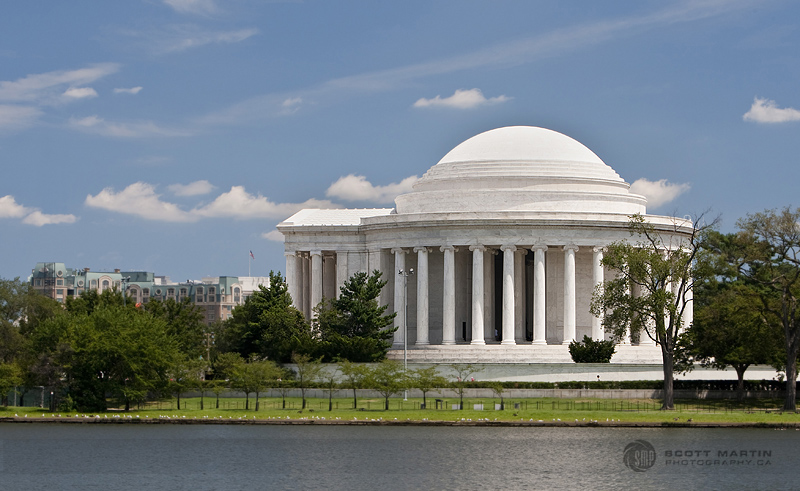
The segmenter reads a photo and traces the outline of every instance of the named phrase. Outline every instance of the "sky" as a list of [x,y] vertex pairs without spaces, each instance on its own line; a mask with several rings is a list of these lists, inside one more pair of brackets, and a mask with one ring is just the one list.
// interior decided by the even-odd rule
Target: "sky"
[[733,231],[738,218],[768,209],[799,205],[800,103],[800,3],[789,0],[595,1],[405,1],[133,0],[113,2],[51,0],[38,2],[5,2],[0,15],[0,278],[27,278],[37,261],[58,261],[75,268],[145,270],[180,281],[208,276],[262,276],[285,267],[282,241],[274,226],[304,207],[386,208],[453,147],[478,133],[502,126],[527,125],[551,128],[584,143],[648,200],[648,214],[721,217],[722,231]]

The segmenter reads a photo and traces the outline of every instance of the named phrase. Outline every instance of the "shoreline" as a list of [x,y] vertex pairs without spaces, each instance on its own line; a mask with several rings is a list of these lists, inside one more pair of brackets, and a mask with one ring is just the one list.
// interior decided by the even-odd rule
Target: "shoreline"
[[800,432],[800,423],[739,422],[652,422],[598,421],[549,421],[533,420],[507,421],[477,420],[455,421],[423,420],[366,420],[319,419],[315,418],[303,419],[259,419],[167,418],[153,418],[95,417],[0,417],[0,423],[37,424],[112,424],[141,424],[150,425],[167,424],[190,425],[283,425],[350,426],[459,426],[474,427],[478,426],[493,427],[561,427],[590,428],[727,428],[794,429]]

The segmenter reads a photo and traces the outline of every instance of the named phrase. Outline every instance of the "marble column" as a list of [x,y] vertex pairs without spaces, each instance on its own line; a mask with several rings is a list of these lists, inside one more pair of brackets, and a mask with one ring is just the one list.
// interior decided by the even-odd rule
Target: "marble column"
[[563,326],[563,337],[562,344],[568,345],[575,340],[576,324],[576,303],[575,252],[579,249],[573,245],[568,245],[563,247],[564,253],[564,303]]
[[310,286],[309,261],[308,252],[301,254],[300,258],[301,264],[301,272],[302,280],[300,283],[300,288],[302,300],[302,311],[308,320],[310,317]]
[[452,345],[456,344],[455,337],[455,255],[456,248],[452,246],[441,246],[440,251],[444,253],[443,264],[443,309],[442,313],[443,317],[443,334],[442,345]]
[[539,345],[546,345],[546,306],[545,287],[546,283],[545,264],[545,254],[547,250],[547,246],[542,245],[533,247],[534,257],[534,284],[533,305],[534,313],[533,340],[532,344]]
[[[598,286],[603,284],[604,280],[604,271],[602,263],[604,248],[600,247],[593,247],[593,260],[592,264],[594,292],[597,290]],[[592,332],[592,339],[596,341],[604,341],[604,330],[602,325],[603,315],[602,313],[598,316],[592,316],[592,322],[591,326]]]
[[405,316],[405,308],[406,302],[404,285],[406,280],[405,274],[407,273],[405,265],[405,250],[401,248],[394,248],[391,252],[395,254],[394,283],[394,311],[396,314],[393,325],[397,328],[394,334],[393,343],[395,347],[403,347],[405,336],[404,330],[406,321]]
[[495,325],[495,293],[495,263],[494,256],[498,250],[487,248],[484,254],[484,338],[485,342],[490,343],[496,342]]
[[514,266],[514,294],[515,316],[515,338],[517,342],[525,342],[525,322],[526,316],[525,303],[525,263],[527,250],[523,248],[517,249]]
[[[621,345],[631,345],[632,341],[631,328],[629,328],[621,337],[619,343]],[[625,295],[629,296],[633,294],[632,286],[629,280],[625,289]]]
[[323,286],[322,251],[316,250],[310,252],[311,258],[311,302],[309,316],[313,316],[313,309],[322,301],[323,293]]
[[474,245],[469,248],[473,253],[472,292],[472,337],[471,344],[476,345],[484,345],[484,300],[484,256],[485,247],[481,245]]
[[416,321],[417,327],[416,345],[429,345],[429,308],[428,287],[429,283],[428,270],[428,253],[429,251],[427,247],[415,247],[413,252],[417,252],[417,317]]
[[348,251],[336,251],[336,292],[335,296],[338,300],[341,292],[341,288],[349,278],[348,271]]
[[501,344],[506,345],[515,345],[514,331],[515,327],[515,280],[514,276],[515,270],[515,263],[514,259],[516,247],[512,245],[504,245],[500,247],[504,254],[503,259],[503,264],[502,317],[502,329]]
[[299,310],[299,304],[297,273],[297,256],[295,252],[285,252],[286,266],[286,280],[288,292],[291,297],[293,306]]

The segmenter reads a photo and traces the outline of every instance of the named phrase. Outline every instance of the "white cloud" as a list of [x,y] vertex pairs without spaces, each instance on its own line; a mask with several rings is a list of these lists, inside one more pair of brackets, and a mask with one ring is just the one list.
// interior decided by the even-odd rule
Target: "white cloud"
[[194,222],[203,218],[230,218],[237,219],[284,218],[304,208],[338,208],[339,206],[326,200],[311,199],[301,203],[275,203],[260,195],[255,196],[246,192],[243,186],[233,186],[228,192],[220,194],[211,202],[205,205],[199,205],[189,211],[183,210],[176,204],[162,200],[161,195],[156,193],[155,186],[144,182],[137,182],[118,192],[111,188],[105,188],[95,196],[86,195],[85,206],[136,216],[150,220],[170,222]]
[[264,233],[262,233],[262,237],[268,240],[278,242],[284,242],[285,238],[283,234],[277,230],[272,230],[272,231]]
[[800,120],[800,110],[792,108],[778,108],[775,101],[756,97],[749,111],[743,115],[743,120],[759,123],[780,123]]
[[129,94],[134,95],[139,93],[143,88],[144,87],[138,86],[137,87],[127,88],[114,88],[113,91],[116,94]]
[[678,184],[670,183],[665,179],[654,181],[650,181],[644,178],[640,178],[631,184],[630,188],[630,192],[645,196],[647,199],[648,208],[657,208],[664,204],[671,202],[679,196],[689,190],[691,186],[687,183]]
[[63,96],[74,99],[92,98],[98,96],[97,92],[93,88],[89,87],[71,87],[64,92]]
[[216,187],[206,180],[200,180],[187,184],[174,184],[167,186],[167,189],[177,196],[193,196],[206,194],[211,192]]
[[37,226],[41,226],[50,224],[69,223],[73,223],[78,219],[74,215],[68,214],[43,214],[38,209],[26,207],[16,202],[13,196],[8,195],[0,198],[0,218],[22,218],[22,223]]
[[165,4],[172,8],[177,12],[201,15],[210,15],[218,12],[218,8],[213,0],[164,0]]
[[391,203],[398,195],[412,191],[412,185],[418,180],[418,176],[411,176],[404,179],[398,183],[393,183],[383,186],[376,186],[367,181],[365,176],[359,176],[351,174],[346,176],[341,177],[328,188],[326,192],[326,196],[342,199],[348,201],[366,201],[378,203]]
[[0,198],[0,218],[22,218],[33,210],[17,203],[12,195],[7,195]]
[[191,212],[197,215],[205,217],[226,217],[238,219],[269,218],[285,218],[304,208],[338,208],[338,206],[326,200],[311,199],[301,203],[275,203],[260,195],[255,196],[246,192],[244,186],[232,186],[229,191],[220,195],[212,202],[204,206],[196,208]]
[[37,210],[26,216],[22,221],[22,223],[41,227],[42,226],[52,224],[72,224],[77,220],[76,216],[71,214],[44,214]]
[[107,136],[125,138],[166,137],[187,136],[191,135],[191,131],[180,129],[162,127],[150,121],[143,121],[123,123],[113,122],[109,122],[95,115],[82,118],[70,118],[68,122],[69,127],[82,131]]
[[188,24],[166,26],[166,28],[145,30],[140,31],[134,30],[122,31],[123,34],[139,39],[142,46],[153,53],[160,55],[176,53],[212,44],[229,44],[241,42],[257,34],[259,29],[249,28],[227,31],[220,31],[208,30],[196,25]]
[[145,219],[170,222],[191,222],[197,219],[194,215],[182,210],[175,204],[162,201],[152,185],[142,182],[135,182],[118,193],[111,188],[106,188],[96,195],[86,195],[85,205],[92,207],[140,217]]
[[62,71],[55,71],[38,74],[29,75],[14,81],[0,81],[0,101],[32,101],[51,102],[50,99],[60,92],[59,88],[65,86],[74,86],[88,84],[108,75],[115,73],[119,70],[119,65],[115,63],[103,63],[76,70]]
[[6,105],[0,104],[0,131],[9,130],[17,130],[26,128],[34,124],[38,118],[42,115],[42,111],[34,107],[14,105]]
[[471,109],[479,106],[503,103],[512,98],[502,95],[487,99],[479,88],[473,89],[459,89],[451,96],[444,98],[438,95],[431,99],[421,98],[414,103],[413,107],[421,108],[430,107],[443,107],[459,109]]

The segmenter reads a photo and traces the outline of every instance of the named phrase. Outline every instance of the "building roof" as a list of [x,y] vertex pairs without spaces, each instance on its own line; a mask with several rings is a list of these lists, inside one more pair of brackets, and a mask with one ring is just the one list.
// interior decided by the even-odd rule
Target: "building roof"
[[279,225],[294,226],[355,226],[360,225],[362,218],[388,215],[393,212],[393,208],[378,208],[374,209],[304,209],[296,213],[284,221]]
[[609,166],[583,144],[567,136],[549,129],[524,126],[513,126],[491,130],[475,136],[458,145],[432,167],[414,184],[412,192],[396,197],[397,214],[518,211],[529,212],[606,213],[630,215],[645,212],[646,198],[629,193],[629,185]]

